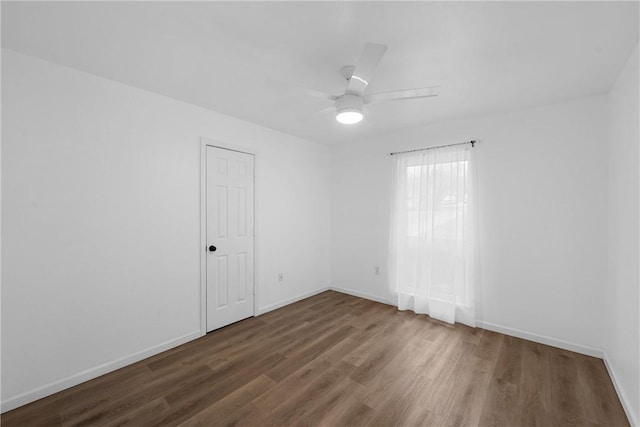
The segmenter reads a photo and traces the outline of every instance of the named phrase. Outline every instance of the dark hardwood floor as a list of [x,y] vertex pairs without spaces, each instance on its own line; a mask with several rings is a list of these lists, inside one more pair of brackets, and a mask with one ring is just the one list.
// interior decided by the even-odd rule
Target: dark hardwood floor
[[484,330],[459,325],[451,326],[389,306],[330,291],[269,313],[231,325],[199,339],[109,374],[4,414],[1,418],[2,426],[184,426],[215,426],[236,425],[259,426],[319,425],[326,426],[368,425],[377,426],[627,426],[628,422],[601,360]]

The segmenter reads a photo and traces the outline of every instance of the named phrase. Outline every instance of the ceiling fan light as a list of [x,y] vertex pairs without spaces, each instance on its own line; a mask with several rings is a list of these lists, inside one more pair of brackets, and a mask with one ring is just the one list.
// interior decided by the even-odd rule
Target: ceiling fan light
[[347,109],[338,112],[336,116],[336,120],[343,124],[355,124],[363,120],[363,116],[362,112],[356,109]]
[[336,112],[337,110],[336,120],[343,124],[354,124],[363,120],[363,106],[364,102],[362,96],[355,94],[346,94],[336,99]]

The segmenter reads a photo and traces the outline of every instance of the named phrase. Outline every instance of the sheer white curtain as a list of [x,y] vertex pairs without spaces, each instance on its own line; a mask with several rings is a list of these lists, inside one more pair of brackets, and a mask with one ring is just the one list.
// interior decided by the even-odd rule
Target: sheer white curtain
[[476,202],[475,149],[469,144],[454,146],[394,155],[390,247],[390,283],[392,293],[397,295],[397,302],[399,310],[411,310],[450,323],[459,322],[475,327],[474,288],[477,282]]

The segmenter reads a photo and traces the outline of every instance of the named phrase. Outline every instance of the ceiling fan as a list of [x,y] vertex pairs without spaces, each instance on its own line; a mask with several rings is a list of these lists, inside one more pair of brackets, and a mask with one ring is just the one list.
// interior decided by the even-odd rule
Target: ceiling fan
[[354,124],[360,122],[363,118],[363,108],[365,104],[438,96],[439,86],[403,90],[379,93],[365,94],[367,88],[376,68],[388,48],[381,44],[367,43],[364,48],[358,61],[355,66],[346,66],[341,69],[341,73],[348,82],[343,95],[334,95],[311,89],[301,88],[306,94],[334,101],[337,121],[344,124]]

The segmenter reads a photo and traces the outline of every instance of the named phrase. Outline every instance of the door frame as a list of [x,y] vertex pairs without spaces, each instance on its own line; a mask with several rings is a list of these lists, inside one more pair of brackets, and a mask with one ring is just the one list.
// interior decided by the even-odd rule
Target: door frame
[[257,251],[259,234],[258,225],[258,198],[259,184],[258,175],[259,155],[258,150],[244,146],[234,144],[230,144],[209,138],[205,137],[200,137],[200,144],[200,248],[200,335],[203,336],[207,334],[207,282],[206,278],[207,266],[207,253],[206,249],[207,245],[207,181],[207,147],[217,148],[249,154],[254,156],[254,201],[253,205],[254,211],[254,238],[253,249],[254,253],[253,286],[254,297],[253,318],[257,315],[259,306],[258,279],[258,255]]

